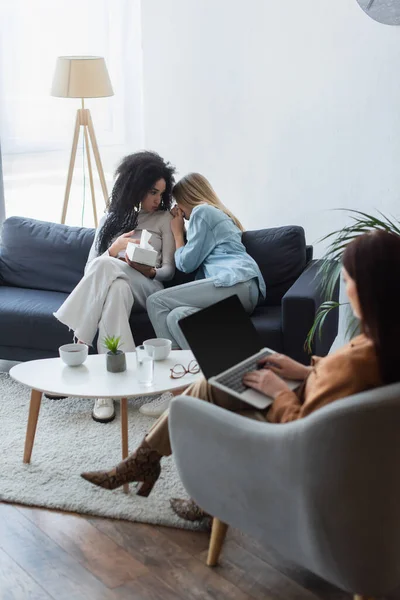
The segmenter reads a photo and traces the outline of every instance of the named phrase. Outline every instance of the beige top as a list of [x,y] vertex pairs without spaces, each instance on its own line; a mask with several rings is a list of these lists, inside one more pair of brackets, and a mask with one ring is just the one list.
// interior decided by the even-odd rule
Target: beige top
[[[144,228],[152,234],[149,242],[157,252],[156,273],[155,279],[159,281],[167,281],[173,278],[175,271],[175,261],[174,256],[176,247],[170,224],[171,224],[172,216],[169,211],[156,211],[151,213],[141,210],[138,216],[138,220],[133,239],[140,239],[141,233]],[[107,212],[101,219],[96,230],[94,241],[90,250],[86,266],[94,259],[99,256],[96,246],[99,233],[107,218]],[[108,250],[103,254],[108,256]],[[110,244],[114,241],[115,237]]]
[[283,423],[299,419],[332,402],[363,391],[382,385],[377,356],[373,342],[363,334],[361,334],[334,353],[323,358],[313,357],[312,364],[313,368],[303,384],[295,391],[288,391],[280,392],[276,397],[267,413],[268,422]]

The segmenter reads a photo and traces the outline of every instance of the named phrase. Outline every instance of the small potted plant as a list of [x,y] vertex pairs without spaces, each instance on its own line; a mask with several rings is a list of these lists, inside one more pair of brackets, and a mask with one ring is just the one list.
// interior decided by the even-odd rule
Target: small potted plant
[[126,370],[126,358],[125,353],[120,349],[120,342],[121,338],[114,336],[106,336],[103,340],[103,344],[107,349],[108,351],[106,355],[106,365],[109,372],[117,373],[122,372]]

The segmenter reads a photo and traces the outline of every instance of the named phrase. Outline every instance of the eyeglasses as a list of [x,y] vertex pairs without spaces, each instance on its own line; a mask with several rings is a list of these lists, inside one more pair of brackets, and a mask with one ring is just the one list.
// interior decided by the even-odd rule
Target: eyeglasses
[[188,365],[187,369],[181,364],[176,364],[170,371],[170,377],[174,379],[178,379],[184,376],[189,373],[191,374],[195,374],[200,372],[200,368],[198,364],[194,359]]

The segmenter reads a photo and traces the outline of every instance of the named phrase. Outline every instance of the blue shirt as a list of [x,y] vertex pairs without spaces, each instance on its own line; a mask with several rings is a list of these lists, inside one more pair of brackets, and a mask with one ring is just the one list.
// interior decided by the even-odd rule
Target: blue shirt
[[187,241],[186,245],[176,250],[175,255],[176,267],[187,274],[198,269],[195,279],[214,278],[215,287],[226,287],[257,278],[261,295],[265,297],[266,289],[264,279],[256,262],[247,252],[241,240],[242,233],[229,216],[219,209],[207,204],[202,204],[192,209],[187,230]]

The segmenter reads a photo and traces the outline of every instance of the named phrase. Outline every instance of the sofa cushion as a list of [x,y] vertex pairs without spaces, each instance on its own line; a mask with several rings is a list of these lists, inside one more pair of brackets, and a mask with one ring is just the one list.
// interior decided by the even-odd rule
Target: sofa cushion
[[265,305],[272,306],[279,305],[283,296],[293,284],[306,267],[306,246],[304,229],[299,226],[286,226],[274,228],[243,232],[242,240],[248,252],[256,261],[266,282],[267,294]]
[[66,293],[43,290],[22,289],[14,287],[0,286],[0,320],[1,344],[12,347],[33,348],[48,352],[48,358],[58,354],[58,347],[63,344],[72,342],[73,333],[52,315],[61,305],[67,297]]
[[0,265],[0,276],[3,284],[25,288],[57,291],[70,293],[82,277],[88,254],[94,238],[94,229],[79,227],[74,227],[22,217],[10,217],[3,223],[1,242]]

